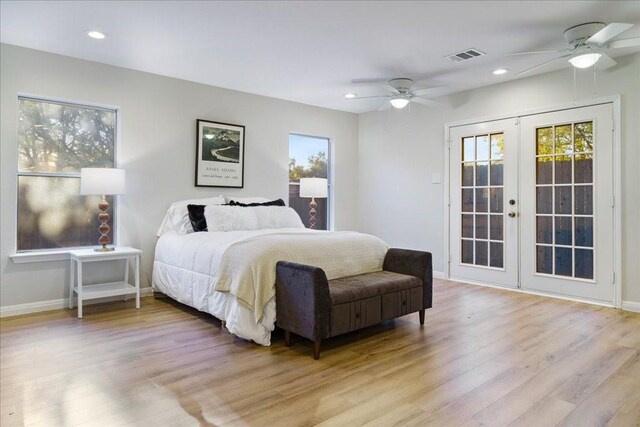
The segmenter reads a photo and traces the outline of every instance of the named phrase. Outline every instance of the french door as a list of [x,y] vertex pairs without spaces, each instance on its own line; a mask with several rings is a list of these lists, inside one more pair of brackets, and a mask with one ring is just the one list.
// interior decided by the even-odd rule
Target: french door
[[450,128],[450,260],[449,273],[451,278],[504,286],[610,304],[614,301],[613,273],[614,269],[613,212],[613,116],[611,103]]

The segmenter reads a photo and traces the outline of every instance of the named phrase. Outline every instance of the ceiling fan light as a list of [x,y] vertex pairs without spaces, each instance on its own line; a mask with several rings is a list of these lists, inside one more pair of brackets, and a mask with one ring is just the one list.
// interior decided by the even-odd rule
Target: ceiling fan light
[[592,66],[599,60],[602,55],[600,53],[596,53],[590,52],[592,53],[586,53],[571,57],[569,61],[574,67],[579,68],[587,68]]
[[403,97],[398,97],[391,99],[390,102],[393,107],[397,109],[401,109],[405,107],[409,104],[409,100]]

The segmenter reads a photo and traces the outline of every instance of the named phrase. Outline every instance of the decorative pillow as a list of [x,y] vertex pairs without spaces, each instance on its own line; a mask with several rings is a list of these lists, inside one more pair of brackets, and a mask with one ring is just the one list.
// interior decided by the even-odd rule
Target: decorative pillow
[[271,229],[294,228],[305,228],[299,215],[293,208],[277,206],[259,206],[252,209],[250,209],[256,212],[259,229]]
[[204,208],[204,215],[208,232],[223,231],[232,231],[255,230],[259,229],[258,222],[254,209],[247,209],[237,206],[221,206],[209,205]]
[[260,203],[244,203],[238,202],[234,200],[230,200],[228,204],[231,206],[251,207],[264,206],[286,206],[285,202],[281,199]]
[[175,202],[168,209],[157,233],[157,237],[170,231],[174,231],[180,234],[185,234],[193,232],[193,227],[189,218],[189,214],[187,206],[190,204],[199,205],[220,205],[226,203],[224,196],[207,198],[186,200]]
[[207,225],[204,213],[206,205],[199,205],[189,204],[187,206],[189,219],[191,223],[194,232],[207,232]]
[[270,199],[263,197],[252,197],[240,198],[227,196],[226,198],[227,202],[228,203],[233,200],[237,203],[242,203],[246,204],[253,203],[261,203],[268,202]]

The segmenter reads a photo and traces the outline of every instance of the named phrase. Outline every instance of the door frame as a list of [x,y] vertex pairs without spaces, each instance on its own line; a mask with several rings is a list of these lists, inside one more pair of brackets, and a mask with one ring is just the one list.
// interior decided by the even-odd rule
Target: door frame
[[[451,279],[451,265],[450,240],[451,236],[450,211],[451,202],[450,197],[450,162],[451,128],[500,120],[510,119],[519,120],[521,117],[604,104],[612,104],[613,110],[613,172],[613,221],[614,269],[613,274],[614,296],[613,305],[577,298],[568,297],[555,294],[528,291],[520,288],[520,282],[516,289],[478,282],[468,282],[475,284],[520,292],[576,301],[618,308],[622,306],[622,274],[622,228],[620,203],[622,199],[621,172],[621,96],[618,94],[610,96],[593,98],[544,107],[505,114],[496,114],[488,116],[448,122],[444,122],[444,186],[443,197],[444,233],[444,273],[445,279]],[[520,191],[520,185],[518,181],[518,191]]]

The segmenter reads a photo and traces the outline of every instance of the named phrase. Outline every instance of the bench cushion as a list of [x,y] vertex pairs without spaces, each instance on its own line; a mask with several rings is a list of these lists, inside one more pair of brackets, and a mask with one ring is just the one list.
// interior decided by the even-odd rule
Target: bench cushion
[[421,280],[416,277],[387,271],[370,273],[330,280],[329,283],[329,291],[332,305],[336,305],[374,297],[422,286]]

